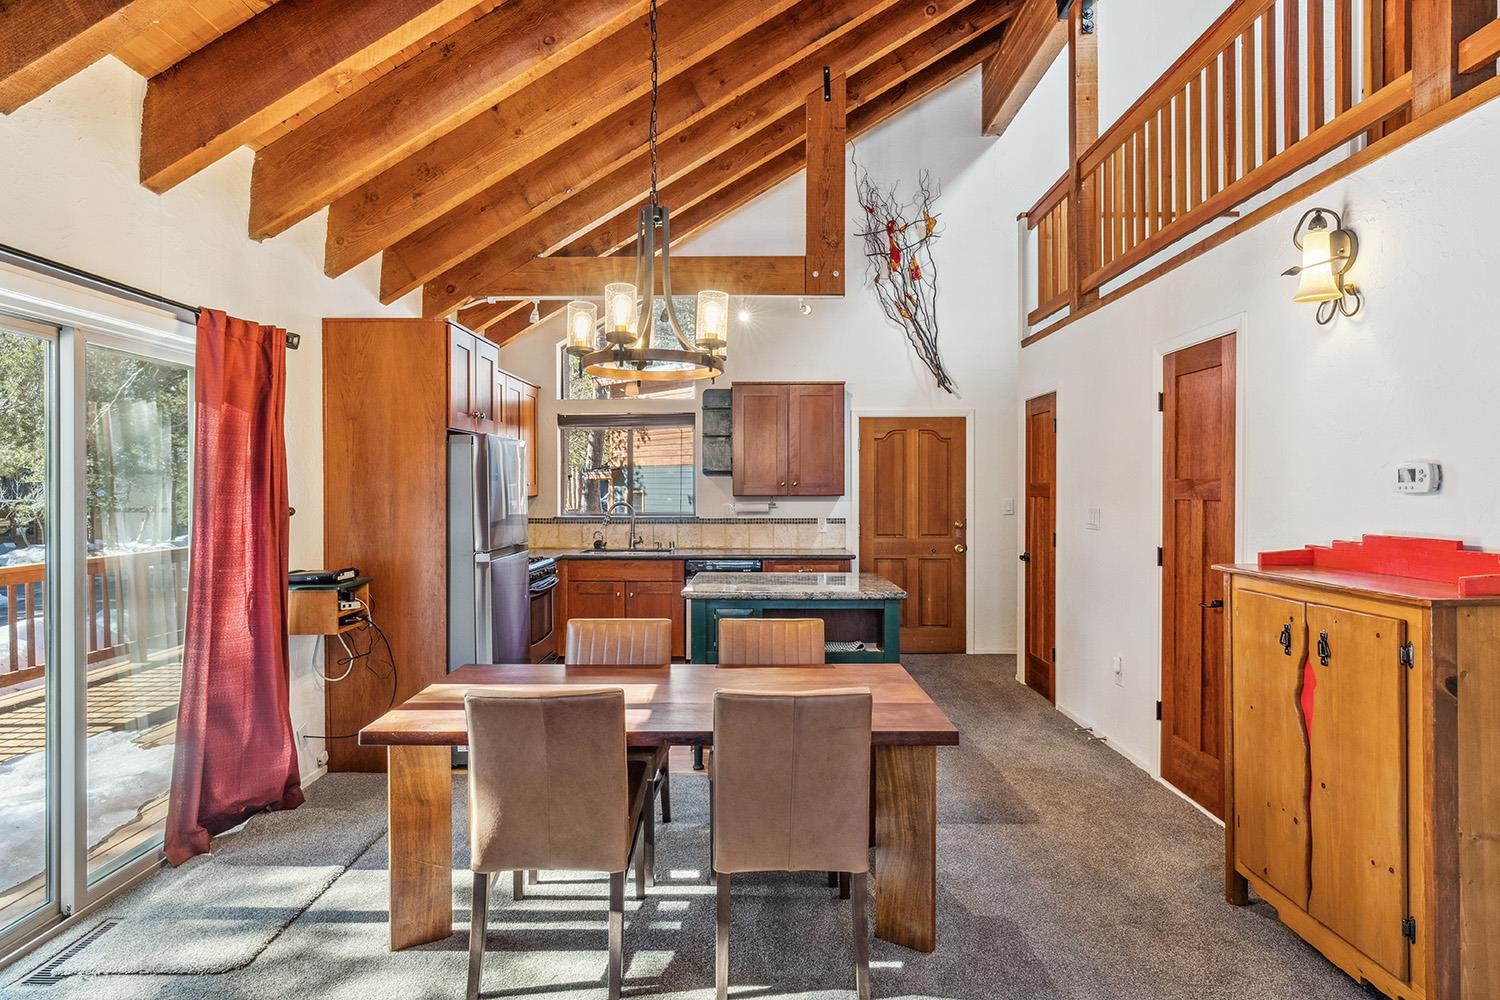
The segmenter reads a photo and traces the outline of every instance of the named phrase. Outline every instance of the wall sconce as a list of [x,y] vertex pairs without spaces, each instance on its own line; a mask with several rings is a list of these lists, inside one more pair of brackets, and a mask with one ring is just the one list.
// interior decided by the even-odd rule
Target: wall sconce
[[1297,276],[1300,280],[1294,302],[1318,304],[1317,322],[1326,326],[1338,315],[1353,317],[1362,308],[1362,296],[1355,284],[1345,281],[1345,275],[1357,259],[1358,243],[1354,233],[1344,228],[1339,213],[1315,207],[1301,217],[1294,233],[1294,245],[1302,254],[1302,264],[1284,271],[1282,276]]

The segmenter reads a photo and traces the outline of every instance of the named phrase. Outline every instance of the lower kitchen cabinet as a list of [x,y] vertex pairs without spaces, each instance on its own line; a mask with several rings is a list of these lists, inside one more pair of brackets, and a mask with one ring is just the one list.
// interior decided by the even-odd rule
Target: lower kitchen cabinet
[[845,559],[771,559],[763,561],[763,572],[792,573],[845,573],[851,571],[851,560]]
[[683,561],[670,559],[638,560],[619,558],[601,558],[594,560],[564,559],[559,564],[564,596],[559,614],[557,655],[564,658],[566,650],[566,622],[573,618],[666,618],[672,621],[672,656],[683,659],[686,654],[686,611],[681,592],[683,588]]
[[1231,903],[1244,904],[1251,890],[1274,907],[1282,921],[1349,974],[1391,997],[1451,1000],[1500,996],[1500,953],[1477,943],[1500,941],[1500,817],[1492,784],[1500,770],[1500,741],[1491,736],[1500,725],[1500,596],[1470,597],[1454,584],[1315,567],[1223,567],[1228,577],[1226,894]]

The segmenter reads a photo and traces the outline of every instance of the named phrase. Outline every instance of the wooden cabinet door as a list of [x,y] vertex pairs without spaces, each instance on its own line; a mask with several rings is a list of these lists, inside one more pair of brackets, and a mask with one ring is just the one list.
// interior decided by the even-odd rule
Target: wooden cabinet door
[[1410,946],[1403,934],[1403,921],[1409,914],[1406,667],[1400,662],[1407,624],[1403,620],[1311,604],[1307,605],[1308,669],[1302,697],[1310,746],[1311,883],[1308,913],[1403,982],[1409,978]]
[[538,453],[539,437],[538,430],[539,388],[531,383],[516,379],[520,396],[517,435],[524,443],[526,452],[527,480],[527,494],[531,497],[539,496],[539,457]]
[[787,385],[787,493],[791,495],[822,496],[843,496],[845,489],[845,385],[839,384]]
[[763,572],[790,573],[848,573],[851,569],[850,560],[836,559],[805,559],[799,560],[779,559],[777,560],[764,560],[762,566]]
[[1233,816],[1234,855],[1249,871],[1305,910],[1309,897],[1310,824],[1308,818],[1308,747],[1300,702],[1307,659],[1305,608],[1304,603],[1249,591],[1236,591],[1232,603],[1232,636]]
[[734,385],[732,397],[733,494],[739,496],[773,496],[786,494],[788,490],[788,465],[787,436],[788,386],[752,384]]
[[501,419],[497,390],[502,376],[499,369],[499,346],[482,337],[474,337],[474,356],[473,397],[475,409],[479,414],[480,429],[492,433],[498,431]]
[[449,381],[448,400],[449,410],[448,423],[451,428],[471,431],[476,429],[478,408],[475,399],[474,389],[477,364],[475,337],[467,331],[457,327],[449,326]]
[[559,631],[565,633],[566,620],[577,618],[617,618],[625,616],[625,584],[618,581],[580,580],[567,583],[564,611],[565,619],[559,626]]
[[501,434],[521,438],[522,408],[523,398],[521,381],[501,371],[497,376],[496,385],[497,418]]
[[685,625],[685,602],[681,595],[683,584],[675,581],[639,581],[626,583],[625,616],[631,618],[663,618],[672,620],[672,655],[677,658],[686,658]]

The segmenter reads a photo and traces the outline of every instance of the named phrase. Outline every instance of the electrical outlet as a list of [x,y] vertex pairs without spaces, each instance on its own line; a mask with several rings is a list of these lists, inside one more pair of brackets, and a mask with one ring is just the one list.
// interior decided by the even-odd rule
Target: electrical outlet
[[329,755],[328,751],[324,750],[319,752],[316,758],[316,765],[322,767],[326,767],[329,761]]
[[1115,686],[1123,687],[1123,655],[1117,654],[1112,659],[1112,669]]

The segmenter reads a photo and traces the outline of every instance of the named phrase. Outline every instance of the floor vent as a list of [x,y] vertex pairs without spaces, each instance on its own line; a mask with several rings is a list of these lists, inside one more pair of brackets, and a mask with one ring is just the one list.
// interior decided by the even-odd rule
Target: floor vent
[[110,918],[102,921],[72,944],[20,981],[20,985],[33,986],[49,986],[62,981],[66,976],[58,971],[62,965],[119,923],[116,919]]

